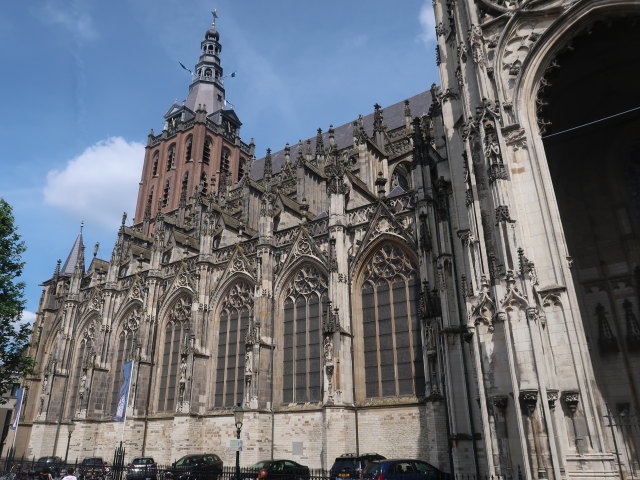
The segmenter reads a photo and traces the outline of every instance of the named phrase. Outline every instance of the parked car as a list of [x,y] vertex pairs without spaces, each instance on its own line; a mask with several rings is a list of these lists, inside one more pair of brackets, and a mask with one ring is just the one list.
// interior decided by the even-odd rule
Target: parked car
[[249,467],[250,470],[257,472],[256,479],[259,480],[309,480],[310,476],[310,472],[309,468],[294,461],[281,459],[282,460],[268,460],[259,462]]
[[375,461],[367,465],[363,473],[363,477],[367,480],[453,480],[453,475],[443,472],[430,464],[421,460],[413,459],[394,459],[392,460],[385,460]]
[[210,453],[211,454],[197,454],[187,455],[181,458],[172,464],[171,470],[167,473],[175,480],[216,480],[222,472],[223,467],[223,463],[218,455]]
[[333,465],[330,470],[330,476],[332,480],[350,479],[362,479],[364,469],[370,462],[378,460],[384,460],[385,457],[376,453],[366,453],[361,455],[357,455],[354,453],[347,453],[336,458]]
[[127,467],[126,476],[127,480],[135,479],[148,480],[156,480],[157,476],[157,465],[152,457],[138,457],[133,459]]
[[61,471],[64,466],[64,463],[60,457],[54,456],[49,456],[47,457],[41,457],[37,460],[32,469],[31,474],[34,476],[40,475],[42,473],[46,472],[50,473],[53,478],[59,477]]
[[106,462],[100,457],[90,457],[82,460],[82,461],[78,466],[77,477],[82,480],[96,480],[103,479],[108,472],[108,468]]

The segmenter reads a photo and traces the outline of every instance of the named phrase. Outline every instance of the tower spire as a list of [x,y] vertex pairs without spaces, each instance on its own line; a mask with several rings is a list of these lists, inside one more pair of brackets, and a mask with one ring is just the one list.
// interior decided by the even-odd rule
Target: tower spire
[[[68,256],[62,268],[59,272],[61,276],[68,276],[72,275],[78,262],[83,255],[84,248],[82,230],[85,222],[81,222],[80,231]],[[84,270],[84,263],[82,267]]]
[[201,42],[201,50],[199,59],[195,66],[195,70],[193,76],[193,80],[189,88],[189,93],[185,105],[195,113],[199,104],[203,106],[209,114],[223,109],[225,100],[225,91],[223,83],[223,70],[220,60],[220,54],[222,49],[219,32],[216,29],[216,21],[218,17],[217,9],[213,9],[211,13],[213,17],[211,27],[204,33],[204,38]]

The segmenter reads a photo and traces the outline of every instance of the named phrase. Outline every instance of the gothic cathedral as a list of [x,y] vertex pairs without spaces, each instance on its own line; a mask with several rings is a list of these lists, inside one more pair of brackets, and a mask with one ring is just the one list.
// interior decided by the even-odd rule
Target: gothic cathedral
[[[215,452],[232,464],[233,407],[244,407],[245,465],[273,456],[293,459],[314,468],[329,468],[335,457],[346,452],[376,452],[389,457],[419,457],[445,471],[481,477],[569,479],[636,478],[640,473],[640,149],[640,8],[637,0],[434,0],[440,86],[372,113],[255,160],[253,142],[242,141],[240,117],[225,104],[220,35],[214,24],[205,33],[187,100],[168,109],[161,134],[149,133],[135,215],[129,227],[124,216],[110,260],[86,259],[80,234],[68,258],[45,283],[29,354],[37,360],[37,372],[24,380],[28,391],[17,446],[29,456],[62,455],[70,438],[70,458],[102,455],[107,460],[122,437],[129,455],[146,455],[166,464],[187,453]],[[126,422],[113,422],[125,363],[133,362]]]

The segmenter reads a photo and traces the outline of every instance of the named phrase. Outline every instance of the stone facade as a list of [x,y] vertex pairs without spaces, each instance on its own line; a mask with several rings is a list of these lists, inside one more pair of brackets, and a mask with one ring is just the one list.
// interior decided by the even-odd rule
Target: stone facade
[[[434,0],[441,86],[336,128],[247,164],[255,148],[239,140],[240,121],[233,111],[224,110],[219,33],[208,30],[187,103],[170,108],[162,135],[149,135],[134,225],[123,222],[110,261],[94,258],[86,272],[81,236],[65,265],[45,285],[31,349],[40,370],[25,382],[30,393],[21,430],[31,436],[26,454],[39,456],[63,450],[70,419],[79,424],[71,439],[71,456],[109,455],[121,437],[130,453],[169,462],[186,453],[216,451],[228,465],[234,460],[227,443],[234,433],[232,409],[239,402],[245,409],[243,464],[272,456],[291,458],[312,467],[330,467],[336,455],[351,451],[375,451],[389,457],[419,457],[454,473],[522,478],[626,478],[638,469],[638,291],[634,200],[638,186],[629,180],[629,195],[616,200],[617,218],[629,210],[624,228],[593,220],[582,238],[596,246],[603,235],[615,236],[599,254],[573,240],[582,210],[571,203],[571,183],[563,183],[569,155],[549,139],[581,123],[578,103],[561,107],[581,78],[570,77],[581,64],[574,55],[607,43],[611,31],[634,42],[628,18],[638,2],[619,0]],[[135,362],[126,423],[112,423],[124,362]],[[554,91],[548,74],[564,61],[574,66],[562,75]],[[629,255],[616,261],[613,244],[624,239]],[[637,144],[626,135],[615,151],[632,152]],[[580,146],[580,159],[596,153]],[[614,160],[602,141],[599,152]]]

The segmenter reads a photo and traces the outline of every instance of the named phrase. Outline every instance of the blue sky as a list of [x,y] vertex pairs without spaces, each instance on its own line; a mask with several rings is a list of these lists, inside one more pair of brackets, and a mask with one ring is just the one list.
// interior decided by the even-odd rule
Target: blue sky
[[243,122],[242,140],[255,139],[257,157],[263,156],[266,148],[278,149],[315,135],[316,128],[341,125],[373,110],[373,104],[390,105],[428,89],[437,79],[431,0],[382,1],[224,0],[123,0],[32,0],[5,4],[0,19],[0,59],[4,73],[0,82],[4,114],[0,124],[1,165],[0,196],[12,204],[19,230],[28,249],[24,257],[27,304],[25,319],[31,320],[39,302],[40,283],[50,277],[58,257],[64,261],[84,219],[84,237],[88,265],[96,242],[100,242],[99,257],[109,259],[123,210],[132,218],[148,130],[162,131],[162,116],[173,102],[185,100],[191,76],[179,66],[179,61],[192,68],[197,60],[200,40],[211,21],[211,9],[218,8],[224,73],[237,72],[237,76],[226,81],[227,98]]

